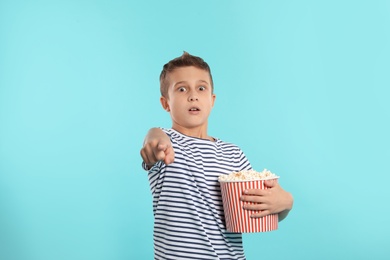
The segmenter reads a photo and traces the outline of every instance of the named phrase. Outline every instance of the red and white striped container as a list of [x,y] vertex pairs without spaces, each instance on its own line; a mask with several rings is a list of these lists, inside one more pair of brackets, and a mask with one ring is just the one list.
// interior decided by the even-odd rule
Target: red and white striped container
[[[251,218],[250,215],[260,212],[253,210],[243,210],[243,204],[251,202],[244,202],[240,200],[244,190],[249,189],[268,189],[264,184],[265,180],[252,180],[250,181],[220,181],[221,190],[224,210],[227,231],[238,233],[244,233],[265,232],[275,230],[278,228],[278,214],[273,214],[259,218]],[[277,178],[275,178],[276,182]]]

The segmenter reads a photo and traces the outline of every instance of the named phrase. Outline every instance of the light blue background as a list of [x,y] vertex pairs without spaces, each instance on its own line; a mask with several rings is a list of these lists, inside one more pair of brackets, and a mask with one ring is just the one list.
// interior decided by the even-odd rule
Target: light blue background
[[152,259],[152,203],[146,174],[141,168],[140,148],[147,130],[153,126],[171,127],[169,115],[160,108],[158,77],[163,64],[186,51],[204,58],[212,68],[217,98],[209,123],[209,134],[237,144],[242,148],[256,170],[267,168],[281,176],[280,184],[295,197],[294,209],[275,232],[243,235],[247,259],[385,259],[390,257],[389,193],[390,125],[390,1],[384,1],[160,1],[41,1],[1,0],[0,5],[0,260],[17,260],[101,260]]

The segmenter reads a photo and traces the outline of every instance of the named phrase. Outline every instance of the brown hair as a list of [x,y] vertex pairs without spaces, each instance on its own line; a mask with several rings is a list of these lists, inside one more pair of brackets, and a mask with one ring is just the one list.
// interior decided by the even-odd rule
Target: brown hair
[[178,68],[182,67],[193,66],[197,68],[202,69],[208,72],[210,76],[212,91],[213,93],[213,81],[210,68],[208,64],[201,58],[196,56],[191,55],[187,52],[183,51],[185,52],[181,56],[174,59],[170,61],[163,66],[163,69],[160,75],[160,91],[162,96],[167,97],[168,95],[168,90],[169,84],[166,79],[168,74]]

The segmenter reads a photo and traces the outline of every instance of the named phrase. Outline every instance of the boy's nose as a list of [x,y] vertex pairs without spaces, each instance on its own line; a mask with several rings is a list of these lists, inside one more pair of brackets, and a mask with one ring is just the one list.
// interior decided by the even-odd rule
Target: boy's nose
[[189,101],[198,101],[198,98],[195,96],[189,96]]

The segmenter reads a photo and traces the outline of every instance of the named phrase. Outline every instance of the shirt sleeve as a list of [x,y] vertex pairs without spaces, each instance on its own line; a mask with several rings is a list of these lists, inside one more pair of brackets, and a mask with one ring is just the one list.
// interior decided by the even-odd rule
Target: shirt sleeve
[[144,162],[142,162],[142,167],[145,171],[149,171],[150,170],[152,166],[148,165]]
[[240,148],[239,161],[239,165],[240,171],[245,170],[251,170],[252,168],[252,167],[248,159],[242,150]]

